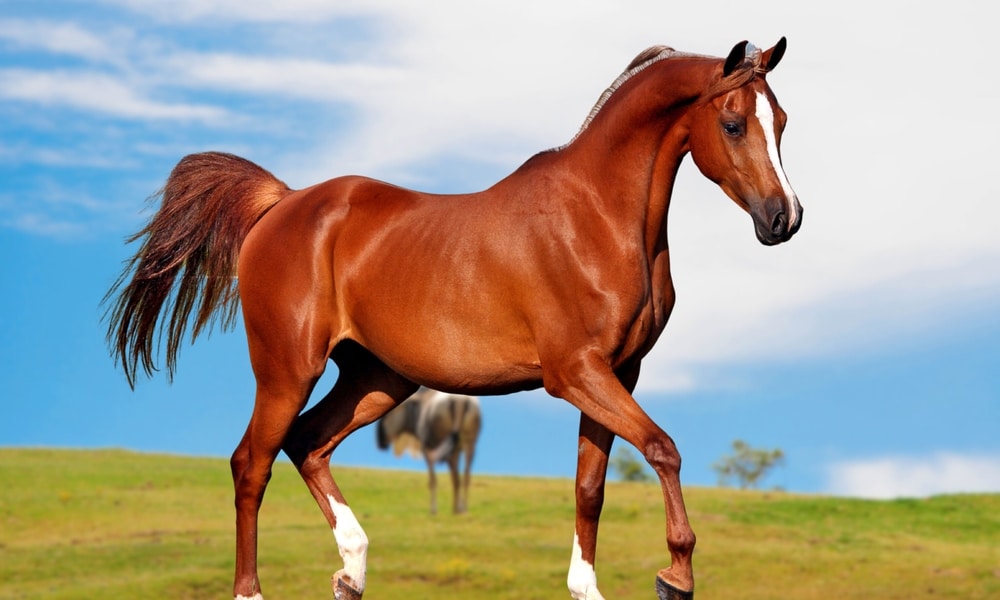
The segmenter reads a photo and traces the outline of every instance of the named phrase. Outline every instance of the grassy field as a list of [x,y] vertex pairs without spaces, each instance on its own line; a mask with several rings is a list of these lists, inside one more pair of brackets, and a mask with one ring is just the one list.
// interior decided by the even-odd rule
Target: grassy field
[[[0,449],[0,599],[137,598],[205,599],[230,597],[234,541],[231,481],[226,460],[136,454],[122,451],[71,451]],[[691,519],[699,539],[695,562],[699,599],[1000,599],[1000,495],[953,496],[884,502],[700,488],[685,490]],[[474,476],[470,514],[428,516],[425,473],[333,468],[370,538],[368,599],[391,600],[506,598],[523,600],[568,598],[565,581],[573,533],[573,489],[571,480]],[[329,576],[341,565],[331,532],[292,466],[279,463],[261,511],[260,572],[268,599],[330,598]],[[667,565],[659,485],[615,483],[609,484],[598,552],[598,577],[604,595],[610,599],[652,599],[655,572]],[[447,507],[451,496],[445,491],[440,503]]]

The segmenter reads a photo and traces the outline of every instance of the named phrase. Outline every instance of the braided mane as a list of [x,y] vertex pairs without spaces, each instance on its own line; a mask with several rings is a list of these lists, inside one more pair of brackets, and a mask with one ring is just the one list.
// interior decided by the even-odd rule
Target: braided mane
[[[648,48],[637,55],[619,76],[602,94],[591,110],[578,131],[569,142],[553,149],[557,151],[565,148],[574,142],[588,127],[615,92],[630,79],[655,63],[668,58],[677,57],[706,57],[699,54],[680,52],[668,46],[657,45]],[[719,80],[700,97],[704,99],[710,99],[743,85],[758,75],[765,72],[761,66],[761,54],[759,50],[754,49],[729,77]]]
[[619,76],[602,94],[586,118],[578,131],[570,141],[554,150],[559,150],[573,143],[587,128],[613,94],[627,81],[654,63],[678,54],[673,48],[663,45],[656,45],[648,48],[637,55]]

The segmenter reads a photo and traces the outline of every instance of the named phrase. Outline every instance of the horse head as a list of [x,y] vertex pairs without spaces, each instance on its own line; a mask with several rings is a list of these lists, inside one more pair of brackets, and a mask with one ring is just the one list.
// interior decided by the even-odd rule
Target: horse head
[[738,43],[717,69],[715,82],[697,102],[690,114],[688,143],[693,160],[704,175],[715,183],[752,217],[759,242],[767,245],[774,245],[788,240],[801,227],[802,209],[781,165],[780,144],[787,117],[764,78],[777,65],[785,51],[786,42],[784,37],[774,47],[763,52],[746,41]]

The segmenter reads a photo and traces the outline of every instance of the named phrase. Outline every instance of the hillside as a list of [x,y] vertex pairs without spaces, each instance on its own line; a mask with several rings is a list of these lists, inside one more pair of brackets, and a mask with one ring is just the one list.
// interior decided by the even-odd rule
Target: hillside
[[[201,599],[230,597],[234,542],[231,480],[226,460],[138,454],[122,451],[79,451],[0,449],[0,599],[141,598]],[[953,496],[884,502],[689,487],[685,492],[691,520],[699,539],[695,560],[699,599],[977,599],[1000,598],[1000,495]],[[573,533],[573,492],[571,480],[474,476],[469,515],[427,515],[426,474],[415,472],[335,468],[335,473],[370,538],[368,597],[376,600],[450,598],[568,599],[565,582]],[[329,577],[341,565],[332,535],[307,490],[289,463],[278,463],[261,512],[260,574],[267,599],[330,598]],[[607,598],[652,600],[654,573],[667,564],[661,494],[656,484],[609,483],[596,567],[602,590]],[[442,490],[441,506],[449,506],[450,491]]]

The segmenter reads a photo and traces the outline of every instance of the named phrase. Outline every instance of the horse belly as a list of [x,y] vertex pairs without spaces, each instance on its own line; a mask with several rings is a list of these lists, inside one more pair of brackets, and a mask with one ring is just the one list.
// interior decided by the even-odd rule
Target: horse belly
[[482,393],[486,390],[535,387],[540,379],[537,354],[527,325],[517,308],[519,303],[506,279],[487,268],[482,261],[474,263],[430,246],[421,247],[405,243],[386,242],[378,253],[373,253],[364,268],[351,268],[352,276],[338,279],[340,295],[351,326],[351,336],[404,376],[436,389]]
[[540,385],[541,375],[537,353],[525,327],[502,310],[478,311],[466,304],[425,291],[415,290],[408,293],[379,298],[371,297],[369,302],[360,301],[350,313],[356,340],[375,354],[394,370],[410,379],[436,389],[474,394],[486,394],[533,388]]

